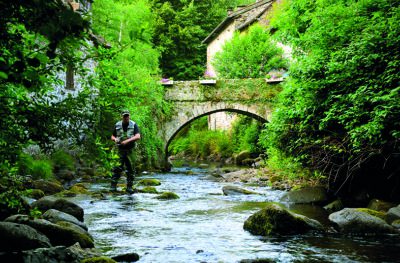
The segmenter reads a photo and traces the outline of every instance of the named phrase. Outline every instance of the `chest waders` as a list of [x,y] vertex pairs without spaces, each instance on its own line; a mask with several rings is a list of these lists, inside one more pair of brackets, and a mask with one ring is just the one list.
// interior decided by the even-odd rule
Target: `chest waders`
[[[132,165],[131,155],[133,151],[132,149],[134,141],[131,144],[126,146],[118,145],[119,165],[114,167],[112,171],[111,186],[111,191],[117,191],[117,184],[124,170],[124,166],[126,169],[126,175],[127,179],[126,190],[128,193],[132,193],[134,191],[132,189],[135,171]],[[122,121],[117,122],[115,125],[116,132],[116,136],[119,140],[121,142],[134,136],[134,129],[135,123],[130,120],[126,131],[124,131],[122,125]]]

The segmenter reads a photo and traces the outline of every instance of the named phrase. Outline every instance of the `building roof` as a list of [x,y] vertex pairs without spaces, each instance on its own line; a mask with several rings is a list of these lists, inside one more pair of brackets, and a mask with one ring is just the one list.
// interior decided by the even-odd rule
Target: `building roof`
[[262,0],[250,5],[244,6],[246,7],[241,8],[227,16],[206,38],[201,42],[204,44],[209,43],[218,36],[220,32],[224,30],[228,24],[229,24],[233,21],[237,21],[239,23],[235,26],[235,30],[242,30],[250,25],[255,21],[269,8],[273,1],[274,0]]

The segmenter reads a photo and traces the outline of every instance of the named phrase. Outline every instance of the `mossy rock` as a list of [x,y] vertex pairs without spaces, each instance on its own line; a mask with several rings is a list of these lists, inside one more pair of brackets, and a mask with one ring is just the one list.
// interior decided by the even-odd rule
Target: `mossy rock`
[[89,193],[88,190],[85,185],[81,184],[76,184],[72,186],[69,190],[71,192],[78,194],[87,194]]
[[143,179],[138,182],[138,185],[145,186],[157,186],[161,185],[161,182],[157,179],[151,178],[147,178],[149,179]]
[[33,188],[42,190],[46,195],[50,195],[58,193],[64,190],[60,182],[56,181],[37,180],[35,181],[33,181]]
[[276,203],[267,203],[266,207],[252,215],[245,221],[244,225],[244,229],[255,235],[259,235],[266,236],[278,234],[301,234],[311,230],[322,230],[323,228],[321,224],[317,221],[306,217],[301,215],[296,214],[288,210],[281,205]]
[[155,187],[151,186],[147,186],[141,189],[139,189],[137,190],[141,193],[143,193],[158,194],[159,193]]
[[162,200],[168,200],[177,199],[181,198],[175,193],[171,192],[165,192],[155,198]]
[[84,259],[80,262],[82,263],[116,263],[118,262],[110,258],[106,257],[102,256],[104,257],[96,257]]
[[393,226],[393,227],[400,230],[400,219],[398,219],[394,221],[390,224]]
[[356,208],[357,211],[366,213],[373,216],[377,217],[384,220],[386,219],[386,214],[383,212],[378,211],[366,208]]
[[28,197],[36,199],[39,199],[45,196],[45,194],[42,190],[38,189],[29,189],[26,194]]

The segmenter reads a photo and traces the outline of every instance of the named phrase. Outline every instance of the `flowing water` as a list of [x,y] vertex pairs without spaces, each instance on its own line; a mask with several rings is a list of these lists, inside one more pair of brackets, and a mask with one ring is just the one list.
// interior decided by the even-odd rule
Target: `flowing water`
[[[374,237],[346,237],[336,234],[318,234],[312,233],[304,235],[273,237],[265,237],[255,236],[243,230],[243,222],[251,215],[263,207],[266,201],[278,201],[283,192],[263,187],[256,188],[244,187],[257,191],[261,195],[240,195],[226,196],[222,195],[222,187],[231,183],[214,182],[206,179],[207,171],[193,168],[194,174],[186,175],[186,168],[179,168],[172,173],[143,176],[139,178],[157,178],[163,183],[157,187],[157,191],[172,191],[179,195],[181,199],[162,201],[154,198],[155,194],[110,195],[104,200],[74,199],[85,211],[85,221],[96,242],[96,247],[109,256],[135,252],[141,256],[139,262],[238,262],[247,260],[264,259],[269,262],[400,262],[400,238],[396,236],[388,236],[378,239]],[[92,186],[92,190],[108,188],[108,184],[97,184]]]

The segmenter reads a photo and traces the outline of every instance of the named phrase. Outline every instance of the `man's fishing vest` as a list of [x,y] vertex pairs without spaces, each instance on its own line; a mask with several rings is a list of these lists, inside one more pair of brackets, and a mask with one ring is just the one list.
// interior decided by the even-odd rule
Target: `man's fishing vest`
[[134,136],[134,130],[135,122],[134,122],[131,120],[129,120],[129,124],[126,132],[124,132],[122,124],[122,121],[120,121],[115,124],[116,134],[118,136],[115,136],[121,140],[119,141],[121,141],[125,140]]

